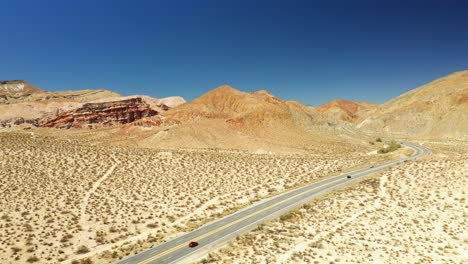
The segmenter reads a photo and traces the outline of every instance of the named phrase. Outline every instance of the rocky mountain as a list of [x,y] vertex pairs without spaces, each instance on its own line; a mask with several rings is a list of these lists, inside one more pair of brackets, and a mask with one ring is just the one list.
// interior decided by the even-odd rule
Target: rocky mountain
[[127,99],[136,98],[140,98],[147,103],[153,108],[156,109],[160,109],[167,110],[176,107],[185,103],[186,103],[185,99],[182,97],[178,96],[174,96],[163,98],[156,98],[148,96],[142,95],[130,95],[132,96],[128,96],[122,97],[123,96],[115,97],[108,97],[96,100],[90,101],[88,102],[94,103],[114,101],[117,101]]
[[409,92],[403,94],[379,106],[367,117],[356,126],[363,131],[370,134],[378,134],[392,136],[434,139],[468,139],[468,71],[461,71],[433,81]]
[[54,92],[44,91],[36,93],[29,94],[22,96],[12,97],[8,97],[7,100],[3,101],[3,104],[24,103],[36,102],[40,103],[57,102],[85,102],[102,99],[116,97],[121,97],[121,95],[117,93],[108,90],[100,89],[93,90],[89,89],[84,90],[75,90]]
[[354,123],[361,121],[373,109],[377,107],[377,104],[370,103],[366,102],[355,102],[341,99],[337,99],[331,101],[316,108],[315,110],[328,116],[329,120],[339,120],[346,121]]
[[5,103],[11,100],[15,100],[30,96],[30,95],[44,92],[44,90],[34,86],[27,82],[23,80],[14,80],[8,81],[0,81],[0,103]]
[[[143,118],[152,116],[184,103],[186,102],[182,97],[154,98],[147,96],[130,96],[124,97],[117,93],[107,90],[100,89],[92,90],[76,90],[53,92],[48,92],[33,86],[24,81],[2,81],[0,84],[0,127],[7,127],[24,124],[29,124],[35,126],[57,127],[64,128],[82,128],[95,127],[100,125],[104,126],[112,124],[123,124]],[[147,122],[153,124],[152,120]]]
[[[140,144],[163,147],[209,148],[242,149],[252,151],[270,150],[281,151],[287,149],[309,149],[318,142],[325,143],[336,140],[336,127],[330,126],[323,117],[323,115],[312,108],[293,101],[285,101],[264,90],[253,92],[243,92],[227,85],[222,85],[194,100],[169,110],[161,115],[166,123],[173,124],[154,131],[144,131],[144,135],[138,140],[134,140]],[[133,131],[128,133],[137,133]]]
[[249,93],[240,91],[228,85],[222,85],[207,93],[195,100],[168,111],[167,116],[186,123],[202,120],[220,120],[233,127],[244,130],[255,130],[273,127],[277,130],[284,128],[304,128],[311,124],[315,113],[308,108],[296,102],[286,101],[272,95],[268,92],[264,90]]
[[[23,81],[4,81],[3,92],[3,96],[0,94],[0,127],[23,124],[24,123],[38,125],[42,119],[48,119],[62,112],[70,111],[70,110],[81,106],[84,102],[111,97],[120,97],[119,94],[106,90],[78,90],[55,92],[48,92],[35,87]],[[16,91],[14,94],[12,91]]]
[[378,136],[444,139],[468,139],[468,70],[452,74],[404,94],[382,105],[337,99],[315,108],[293,101],[287,101],[277,97],[265,90],[253,92],[243,92],[228,85],[222,85],[206,93],[197,99],[187,103],[182,97],[155,98],[139,95],[125,97],[107,90],[88,90],[57,92],[50,92],[19,85],[16,81],[4,83],[3,98],[8,100],[0,105],[0,126],[12,126],[26,123],[35,126],[61,128],[102,128],[98,134],[93,134],[93,138],[103,142],[115,142],[148,146],[163,147],[244,149],[252,151],[298,149],[310,149],[313,145],[341,142],[368,142],[368,136]]

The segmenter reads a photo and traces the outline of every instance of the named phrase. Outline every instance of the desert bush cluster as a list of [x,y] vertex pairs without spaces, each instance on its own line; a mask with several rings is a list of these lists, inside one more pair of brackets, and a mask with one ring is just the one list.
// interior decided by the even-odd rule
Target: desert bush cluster
[[400,147],[401,149],[401,145],[394,141],[391,141],[388,145],[383,147],[378,150],[378,153],[383,154],[384,154],[398,150]]

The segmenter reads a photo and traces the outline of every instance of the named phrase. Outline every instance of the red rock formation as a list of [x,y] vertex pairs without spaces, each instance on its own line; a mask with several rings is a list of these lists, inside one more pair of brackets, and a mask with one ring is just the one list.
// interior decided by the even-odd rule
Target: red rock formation
[[97,103],[86,103],[81,107],[72,111],[66,112],[61,114],[55,118],[39,125],[43,127],[70,128],[90,128],[102,126],[108,126],[116,124],[126,124],[140,119],[146,117],[157,115],[159,112],[151,108],[150,106],[139,97],[117,101]]

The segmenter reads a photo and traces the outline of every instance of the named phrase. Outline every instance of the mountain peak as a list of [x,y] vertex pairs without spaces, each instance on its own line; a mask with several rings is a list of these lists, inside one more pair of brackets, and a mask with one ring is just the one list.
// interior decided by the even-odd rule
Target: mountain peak
[[209,92],[226,93],[241,93],[241,91],[229,85],[225,84],[222,85],[217,87],[211,91]]
[[267,90],[264,89],[260,90],[253,92],[255,94],[267,95],[272,96],[272,94]]
[[317,111],[320,112],[335,116],[337,118],[346,121],[352,121],[360,118],[360,116],[364,114],[371,109],[375,108],[377,105],[372,103],[364,102],[356,102],[348,100],[338,98],[328,102],[316,108]]

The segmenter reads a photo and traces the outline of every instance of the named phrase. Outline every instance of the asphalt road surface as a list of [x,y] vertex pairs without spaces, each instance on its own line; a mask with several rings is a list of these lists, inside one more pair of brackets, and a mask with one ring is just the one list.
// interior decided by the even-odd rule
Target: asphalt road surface
[[[192,259],[208,252],[224,244],[239,235],[254,228],[263,221],[270,220],[283,214],[309,201],[313,198],[323,193],[349,184],[361,178],[372,174],[387,168],[430,154],[430,150],[422,146],[410,143],[402,142],[402,144],[415,150],[412,156],[401,159],[380,164],[331,177],[300,188],[295,189],[261,201],[225,217],[207,224],[199,228],[159,245],[136,254],[116,262],[122,264],[136,263],[140,264],[157,263],[188,263]],[[198,247],[190,248],[188,246],[190,241],[195,241],[199,243]],[[347,178],[349,174],[352,178]]]

